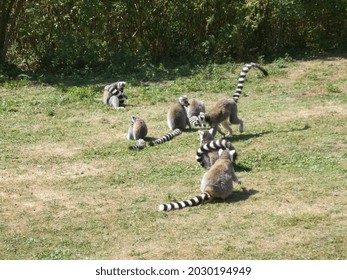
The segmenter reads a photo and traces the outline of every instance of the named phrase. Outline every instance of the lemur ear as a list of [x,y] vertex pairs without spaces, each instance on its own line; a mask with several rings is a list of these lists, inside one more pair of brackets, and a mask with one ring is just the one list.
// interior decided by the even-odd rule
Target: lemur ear
[[219,149],[218,152],[218,153],[220,157],[223,152],[223,149]]
[[232,150],[229,152],[231,159],[231,161],[233,161],[235,153],[236,153],[236,150]]
[[208,130],[211,135],[213,132],[213,128],[212,128]]

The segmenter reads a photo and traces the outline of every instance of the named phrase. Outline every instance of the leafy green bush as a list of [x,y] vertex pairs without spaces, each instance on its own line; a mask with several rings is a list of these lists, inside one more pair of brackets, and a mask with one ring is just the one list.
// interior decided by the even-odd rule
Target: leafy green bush
[[[7,60],[27,70],[41,69],[47,72],[73,74],[77,72],[89,73],[92,69],[114,73],[123,73],[127,70],[140,71],[152,63],[156,65],[165,60],[180,61],[187,57],[189,61],[204,60],[212,62],[223,62],[235,60],[247,60],[281,53],[302,51],[328,51],[336,49],[345,49],[347,44],[347,0],[317,1],[288,0],[240,1],[215,0],[209,1],[169,1],[159,0],[149,1],[45,0],[38,1],[26,1],[22,14],[18,14],[14,31],[7,30],[7,34],[11,35]],[[6,30],[8,25],[0,24],[0,32]],[[17,15],[14,10],[10,16]],[[1,80],[6,77],[2,73]]]

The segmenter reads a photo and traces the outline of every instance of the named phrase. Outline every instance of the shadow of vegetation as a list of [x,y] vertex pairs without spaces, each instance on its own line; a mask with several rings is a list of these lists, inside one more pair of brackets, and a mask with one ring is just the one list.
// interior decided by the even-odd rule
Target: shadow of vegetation
[[329,61],[334,61],[343,58],[347,58],[346,50],[340,49],[331,50],[327,52],[316,51],[312,50],[308,51],[303,51],[302,49],[298,50],[293,49],[291,50],[286,50],[281,52],[277,52],[272,54],[267,55],[264,59],[264,62],[269,64],[274,63],[275,63],[279,60],[283,60],[294,61],[312,61],[316,60]]
[[[102,85],[122,80],[129,82],[134,86],[138,86],[158,82],[174,80],[183,77],[188,77],[194,75],[197,69],[211,65],[211,70],[215,64],[224,64],[229,63],[234,71],[236,70],[235,79],[237,78],[238,72],[238,63],[244,62],[245,63],[251,60],[256,60],[256,58],[245,61],[236,60],[220,61],[211,62],[210,60],[202,59],[194,59],[194,57],[188,57],[177,60],[165,59],[159,62],[146,61],[145,63],[141,62],[131,64],[127,67],[120,67],[114,63],[96,66],[86,70],[76,68],[73,72],[66,72],[62,69],[58,69],[57,72],[47,71],[43,69],[34,71],[23,71],[13,64],[11,67],[0,67],[0,74],[4,73],[3,82],[0,78],[0,83],[4,82],[8,79],[19,79],[20,75],[24,75],[30,81],[35,85],[52,86],[57,87],[90,86],[94,86],[96,92],[102,90]],[[347,58],[345,51],[333,51],[328,53],[316,53],[309,54],[301,52],[291,54],[289,61],[295,60],[304,61],[321,59],[319,60],[333,61],[342,58]],[[273,63],[282,58],[288,56],[287,52],[267,56],[264,62],[269,63]]]
[[[162,62],[164,63],[148,63],[145,65],[124,70],[114,70],[113,68],[102,71],[98,69],[90,73],[78,73],[69,75],[59,74],[45,74],[37,76],[33,75],[31,79],[37,84],[65,87],[82,86],[94,86],[96,90],[102,90],[103,86],[99,85],[104,85],[118,81],[125,81],[135,86],[139,86],[159,82],[174,80],[179,78],[192,76],[197,68],[208,64],[207,62],[203,63],[194,63],[190,61],[183,61],[179,63]],[[31,76],[30,72],[28,75]]]
[[260,191],[258,191],[254,189],[251,189],[247,190],[246,188],[242,188],[242,190],[235,190],[228,198],[224,199],[216,199],[212,202],[215,203],[235,203],[241,201],[247,200],[250,196],[254,195]]

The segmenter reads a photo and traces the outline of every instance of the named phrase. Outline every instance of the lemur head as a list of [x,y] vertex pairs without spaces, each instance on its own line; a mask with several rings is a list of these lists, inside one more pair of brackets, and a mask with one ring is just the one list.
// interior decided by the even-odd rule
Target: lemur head
[[131,118],[131,123],[134,124],[137,119],[138,119],[140,118],[136,115],[131,115],[130,120]]
[[214,140],[214,138],[212,134],[212,130],[214,129],[209,129],[211,130],[199,130],[198,132],[199,136],[201,145],[203,143],[207,143]]
[[232,162],[236,160],[237,156],[236,150],[231,150],[227,149],[223,150],[221,148],[218,152],[219,156],[219,158],[221,158],[229,160]]
[[220,149],[218,151],[219,158],[229,159],[231,161],[235,161],[237,158],[237,154],[236,150],[232,149],[234,150],[224,149],[226,150]]
[[198,117],[201,123],[204,124],[209,123],[210,125],[210,120],[209,115],[205,114],[207,113],[201,112],[200,112]]
[[185,95],[180,97],[179,98],[179,103],[183,106],[188,107],[190,105],[188,99],[189,98]]
[[125,87],[126,82],[122,81],[118,81],[120,82],[117,82],[117,89],[122,92],[123,92],[123,91]]

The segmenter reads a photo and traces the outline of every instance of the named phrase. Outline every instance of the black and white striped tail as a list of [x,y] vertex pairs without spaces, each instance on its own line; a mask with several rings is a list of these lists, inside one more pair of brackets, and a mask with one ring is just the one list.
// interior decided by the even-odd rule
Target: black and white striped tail
[[237,153],[234,147],[231,143],[231,142],[224,139],[220,140],[214,140],[209,142],[205,144],[200,146],[196,153],[196,160],[200,165],[204,167],[203,155],[209,153],[207,152],[215,151],[221,149],[226,150],[224,149],[229,149],[230,151],[234,151],[233,156],[233,160],[234,162],[237,158]]
[[145,148],[146,143],[145,142],[143,139],[139,139],[137,143],[135,145],[131,146],[128,147],[129,150],[139,150]]
[[164,143],[165,142],[169,141],[175,137],[176,136],[181,134],[182,133],[180,129],[176,128],[178,129],[175,129],[171,132],[167,134],[160,138],[153,141],[149,142],[149,145],[152,146]]
[[258,69],[266,76],[268,76],[268,72],[259,64],[251,62],[245,65],[241,72],[238,80],[238,84],[233,96],[233,99],[237,102],[239,98],[243,88],[243,84],[245,80],[245,78],[247,74],[252,67],[256,67]]
[[126,82],[122,81],[118,81],[120,82],[117,82],[110,84],[107,85],[103,88],[113,94],[116,94],[118,92],[123,93]]
[[107,103],[112,96],[116,96],[118,98],[119,102],[119,106],[124,106],[124,100],[129,98],[123,93],[126,82],[120,81],[121,82],[116,82],[105,86],[104,89],[105,90],[109,92],[109,97],[108,95]]
[[168,211],[182,209],[186,207],[190,207],[199,205],[206,201],[207,201],[211,199],[211,195],[207,192],[205,192],[200,195],[199,195],[187,200],[179,202],[173,202],[166,204],[160,204],[159,207],[159,211]]
[[198,116],[193,116],[189,118],[189,121],[191,126],[200,127],[207,127],[207,124],[203,123]]

